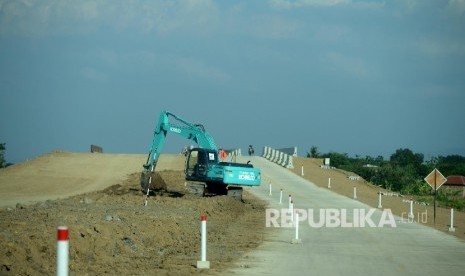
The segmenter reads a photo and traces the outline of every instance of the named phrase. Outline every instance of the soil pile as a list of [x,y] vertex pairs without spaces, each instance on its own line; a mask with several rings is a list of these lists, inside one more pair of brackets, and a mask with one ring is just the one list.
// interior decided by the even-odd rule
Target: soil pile
[[[197,273],[208,274],[217,274],[225,269],[246,252],[258,246],[264,236],[264,203],[244,192],[244,202],[238,201],[226,196],[207,197],[203,198],[188,194],[184,185],[184,174],[180,171],[161,171],[157,180],[166,183],[168,191],[163,191],[149,197],[145,207],[145,195],[141,194],[139,180],[140,172],[129,175],[127,179],[103,190],[56,200],[49,200],[32,205],[17,204],[15,209],[11,207],[0,210],[0,275],[54,275],[56,267],[56,228],[62,224],[70,228],[70,273],[78,275],[183,275]],[[199,271],[195,266],[200,257],[200,214],[207,214],[208,247],[207,258],[211,263],[211,270]]]

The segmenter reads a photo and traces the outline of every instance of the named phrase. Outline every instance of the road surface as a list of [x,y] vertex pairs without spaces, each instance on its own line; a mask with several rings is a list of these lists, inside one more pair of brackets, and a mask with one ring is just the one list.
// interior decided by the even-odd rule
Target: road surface
[[[409,223],[407,218],[394,217],[395,225],[383,223],[382,227],[363,227],[310,227],[307,219],[299,223],[299,236],[301,243],[290,243],[295,237],[295,228],[281,228],[271,227],[266,229],[268,237],[258,249],[243,257],[234,268],[229,270],[227,274],[240,275],[465,275],[465,243],[457,238],[417,223]],[[353,223],[357,218],[352,215],[362,209],[368,214],[372,208],[355,200],[334,193],[325,188],[320,188],[297,175],[261,157],[242,157],[240,161],[252,160],[253,164],[261,169],[264,180],[261,187],[247,189],[253,194],[269,202],[269,207],[277,210],[288,209],[288,197],[291,193],[296,208],[313,210],[319,214],[320,209],[347,210],[347,223]],[[383,214],[379,209],[369,218],[378,225]],[[283,189],[283,198],[281,206],[279,203],[280,189]],[[269,196],[269,184],[270,180],[272,185],[272,196]],[[311,222],[319,222],[319,218],[314,218]],[[393,222],[385,220],[382,222]]]

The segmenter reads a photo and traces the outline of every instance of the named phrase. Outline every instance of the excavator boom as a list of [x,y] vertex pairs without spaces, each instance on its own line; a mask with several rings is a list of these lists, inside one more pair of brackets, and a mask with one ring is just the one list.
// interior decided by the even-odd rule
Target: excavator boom
[[[198,147],[214,150],[218,150],[212,137],[201,124],[193,124],[167,111],[161,111],[158,122],[155,129],[147,160],[143,168],[147,171],[154,171],[158,160],[159,155],[162,151],[164,143],[169,132],[176,134],[194,142],[200,146]],[[170,118],[175,121],[171,122]]]

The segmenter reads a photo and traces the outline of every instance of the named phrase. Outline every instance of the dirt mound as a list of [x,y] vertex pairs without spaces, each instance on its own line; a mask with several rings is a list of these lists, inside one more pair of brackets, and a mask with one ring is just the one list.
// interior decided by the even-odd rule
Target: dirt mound
[[159,172],[143,172],[140,176],[141,181],[140,182],[142,183],[141,186],[142,191],[147,192],[147,189],[149,189],[149,192],[153,194],[155,192],[162,192],[167,190],[167,186],[165,181],[163,179],[158,173]]
[[64,224],[70,228],[70,273],[78,275],[183,275],[201,272],[195,268],[196,261],[200,259],[200,214],[207,214],[208,244],[207,258],[210,260],[212,269],[200,273],[205,274],[212,274],[222,271],[245,252],[256,247],[262,241],[264,224],[264,204],[245,192],[243,203],[225,196],[201,198],[187,193],[184,184],[184,174],[180,171],[161,171],[159,177],[167,187],[167,191],[148,198],[147,206],[144,208],[145,196],[140,192],[139,173],[131,174],[126,181],[112,185],[104,190],[52,201],[47,201],[28,206],[19,204],[14,208],[0,209],[0,275],[39,275],[55,273],[56,245],[56,227]]
[[[142,165],[145,159],[143,155],[131,154],[104,154],[78,153],[55,151],[36,158],[32,160],[14,165],[4,169],[0,169],[0,207],[14,206],[18,203],[23,204],[27,204],[44,201],[50,199],[65,198],[69,196],[100,190],[124,180],[127,175],[134,172],[142,170]],[[173,159],[170,155],[165,158],[161,158],[160,164],[164,165]],[[179,163],[183,164],[183,159],[179,159]]]

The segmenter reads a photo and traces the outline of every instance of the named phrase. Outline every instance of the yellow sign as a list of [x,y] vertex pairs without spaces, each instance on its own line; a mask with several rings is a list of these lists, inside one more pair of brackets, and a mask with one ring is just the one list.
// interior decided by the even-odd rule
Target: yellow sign
[[429,174],[423,179],[434,189],[438,190],[447,180],[436,168]]

